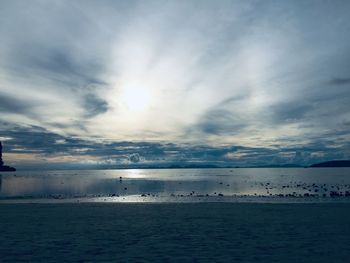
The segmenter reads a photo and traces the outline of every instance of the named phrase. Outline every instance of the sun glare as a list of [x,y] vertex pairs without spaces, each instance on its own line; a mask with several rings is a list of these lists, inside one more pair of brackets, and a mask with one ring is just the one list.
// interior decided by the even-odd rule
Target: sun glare
[[128,110],[135,111],[140,111],[144,110],[149,106],[150,102],[150,94],[149,90],[141,86],[137,85],[129,85],[124,88],[121,99],[123,104],[127,107]]

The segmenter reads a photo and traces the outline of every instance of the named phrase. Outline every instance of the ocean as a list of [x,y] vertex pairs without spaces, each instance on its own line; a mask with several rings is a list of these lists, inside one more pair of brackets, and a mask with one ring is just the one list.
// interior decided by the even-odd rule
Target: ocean
[[346,168],[321,168],[247,169],[193,169],[149,170],[90,170],[68,171],[22,171],[1,174],[0,209],[0,262],[267,262],[347,262],[350,254],[350,205],[348,193],[350,185],[350,170]]
[[235,202],[239,201],[260,202],[280,202],[331,201],[335,200],[345,202],[350,198],[350,168],[232,168],[230,169],[144,169],[122,170],[84,170],[40,171],[21,171],[10,173],[3,173],[0,177],[0,202],[23,202],[27,201],[44,202],[154,202]]

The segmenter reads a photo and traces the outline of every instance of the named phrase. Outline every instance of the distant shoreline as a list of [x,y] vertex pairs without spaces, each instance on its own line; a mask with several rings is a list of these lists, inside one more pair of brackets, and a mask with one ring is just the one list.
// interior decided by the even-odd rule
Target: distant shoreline
[[313,168],[318,168],[335,167],[350,167],[350,160],[333,160],[331,161],[323,162],[311,165],[310,167]]
[[250,166],[229,166],[201,165],[190,165],[186,166],[182,165],[176,166],[135,166],[113,167],[102,167],[104,166],[99,167],[93,166],[95,167],[74,167],[70,166],[66,167],[46,167],[44,166],[39,169],[31,167],[25,167],[17,169],[17,171],[28,171],[61,170],[133,170],[137,169],[152,170],[157,170],[170,169],[168,170],[177,169],[252,169],[257,168],[261,169],[282,168],[350,168],[350,161],[345,161],[349,164],[340,163],[333,161],[323,163],[313,164],[309,166],[293,165],[272,165]]

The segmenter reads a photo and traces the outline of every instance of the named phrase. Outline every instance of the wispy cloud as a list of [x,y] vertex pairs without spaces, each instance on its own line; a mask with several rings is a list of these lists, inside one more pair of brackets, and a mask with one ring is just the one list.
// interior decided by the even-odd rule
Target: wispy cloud
[[[347,124],[350,120],[349,60],[350,49],[348,32],[350,3],[346,1],[318,1],[292,2],[260,1],[119,1],[34,1],[6,0],[0,2],[0,121],[18,128],[10,131],[7,125],[1,127],[3,135],[11,137],[8,147],[17,153],[22,149],[42,151],[42,155],[68,156],[78,154],[103,159],[103,154],[121,162],[156,160],[183,160],[242,161],[242,157],[251,162],[263,162],[259,153],[275,160],[294,154],[280,155],[274,150],[276,144],[283,153],[292,144],[302,144],[298,155],[309,161],[334,155],[333,148],[323,144],[331,133],[345,159],[349,157],[346,142],[350,137]],[[230,145],[252,149],[258,147],[264,151],[237,152],[229,149]],[[131,148],[137,143],[138,151],[131,150],[126,146],[116,155],[114,147],[123,142]],[[47,147],[36,139],[40,133],[45,136]],[[322,147],[312,152],[308,147],[322,142]],[[208,158],[216,149],[220,152],[219,157]],[[170,152],[168,142],[173,142],[177,149]],[[27,131],[20,131],[18,127],[30,127]],[[205,145],[196,153],[197,145]],[[78,144],[76,150],[71,144]]]

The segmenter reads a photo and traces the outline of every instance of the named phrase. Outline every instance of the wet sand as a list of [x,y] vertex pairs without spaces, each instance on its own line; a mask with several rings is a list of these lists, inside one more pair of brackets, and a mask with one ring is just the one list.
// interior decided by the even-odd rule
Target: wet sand
[[283,204],[231,203],[116,203],[52,204],[0,204],[0,224],[1,228],[0,243],[1,262],[128,262],[187,262],[346,262],[350,252],[350,204],[345,203]]

